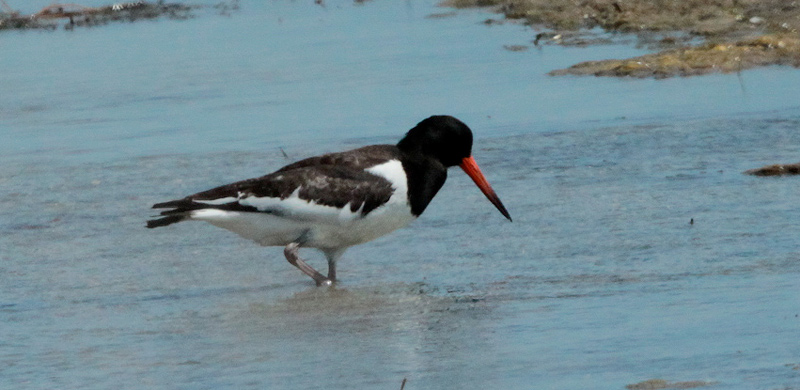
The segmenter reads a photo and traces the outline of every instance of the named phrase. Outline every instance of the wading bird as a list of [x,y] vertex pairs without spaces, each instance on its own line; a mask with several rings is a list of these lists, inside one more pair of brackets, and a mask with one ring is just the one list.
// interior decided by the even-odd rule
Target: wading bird
[[[147,221],[147,228],[155,228],[187,220],[205,221],[215,226],[229,230],[264,246],[283,246],[285,256],[290,263],[312,278],[317,285],[331,285],[336,279],[336,262],[348,247],[376,239],[408,224],[421,215],[446,180],[448,167],[459,166],[464,170],[496,208],[510,221],[510,215],[481,172],[472,155],[473,135],[468,126],[452,116],[432,116],[418,123],[395,145],[372,145],[344,152],[327,154],[298,161],[267,175],[222,186],[176,200],[154,204],[154,209],[170,209],[160,213],[162,217]],[[317,248],[325,254],[328,262],[328,275],[323,275],[299,257],[298,250],[302,247]]]

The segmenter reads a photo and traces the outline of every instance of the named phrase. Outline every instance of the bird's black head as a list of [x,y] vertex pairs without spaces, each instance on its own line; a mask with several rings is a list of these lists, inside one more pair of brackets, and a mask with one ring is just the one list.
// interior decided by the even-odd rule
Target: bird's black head
[[461,164],[463,159],[471,156],[473,137],[472,132],[467,125],[452,116],[441,115],[439,116],[432,116],[422,121],[409,131],[406,135],[397,145],[400,150],[407,153],[420,153],[437,159],[446,167],[455,166]]

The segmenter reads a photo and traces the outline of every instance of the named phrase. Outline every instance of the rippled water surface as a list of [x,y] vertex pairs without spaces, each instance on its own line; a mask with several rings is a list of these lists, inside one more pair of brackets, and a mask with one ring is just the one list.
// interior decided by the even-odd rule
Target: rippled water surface
[[[545,72],[583,60],[643,54],[635,47],[609,45],[585,48],[531,47],[535,31],[513,24],[487,26],[480,22],[495,15],[478,11],[460,11],[454,15],[428,1],[325,2],[324,8],[307,1],[244,2],[229,17],[205,7],[191,20],[128,23],[85,29],[0,34],[0,295],[0,389],[304,389],[398,389],[404,377],[407,389],[616,389],[655,378],[728,389],[800,389],[800,272],[798,178],[758,178],[740,174],[748,168],[800,161],[800,77],[795,69],[771,68],[726,75],[656,81],[546,77]],[[271,171],[297,158],[374,143],[392,143],[424,116],[449,113],[467,122],[476,133],[475,157],[515,219],[506,222],[461,172],[455,172],[419,221],[388,236],[349,250],[339,264],[340,286],[321,290],[285,261],[280,248],[263,248],[208,225],[191,222],[153,231],[143,228],[151,204]],[[324,268],[322,256],[308,250],[311,262]],[[502,45],[529,45],[528,51],[511,52]],[[50,2],[31,1],[29,13]]]

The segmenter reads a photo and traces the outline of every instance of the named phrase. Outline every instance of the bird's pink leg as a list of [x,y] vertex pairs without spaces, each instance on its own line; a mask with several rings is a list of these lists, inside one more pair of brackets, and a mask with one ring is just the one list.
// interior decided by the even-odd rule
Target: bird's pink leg
[[299,257],[298,251],[300,247],[299,243],[294,242],[287,245],[284,250],[285,257],[287,258],[288,262],[299,269],[314,280],[317,286],[331,286],[333,281],[321,274]]

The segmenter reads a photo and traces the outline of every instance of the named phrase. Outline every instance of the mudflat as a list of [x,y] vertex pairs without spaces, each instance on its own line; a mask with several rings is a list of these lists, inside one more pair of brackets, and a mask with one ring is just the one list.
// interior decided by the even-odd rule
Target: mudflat
[[684,1],[671,0],[655,1],[631,0],[594,0],[578,2],[558,0],[446,0],[441,5],[459,8],[470,7],[492,7],[507,19],[521,21],[543,31],[532,43],[536,45],[547,44],[579,45],[605,43],[607,39],[591,39],[591,30],[600,28],[608,32],[634,34],[641,42],[652,46],[660,51],[640,57],[583,62],[567,68],[552,71],[550,75],[577,75],[651,77],[691,76],[717,72],[735,72],[759,66],[776,65],[800,66],[800,33],[800,4],[796,1],[721,0],[717,1],[688,0]]

